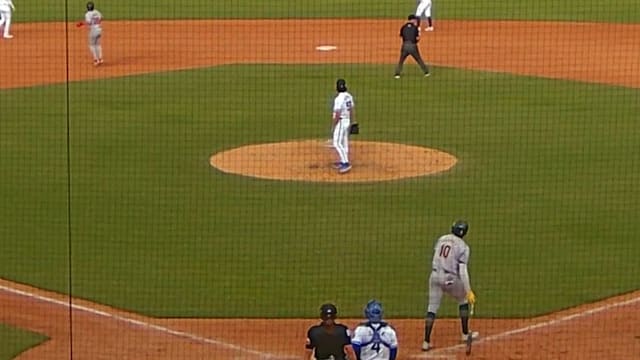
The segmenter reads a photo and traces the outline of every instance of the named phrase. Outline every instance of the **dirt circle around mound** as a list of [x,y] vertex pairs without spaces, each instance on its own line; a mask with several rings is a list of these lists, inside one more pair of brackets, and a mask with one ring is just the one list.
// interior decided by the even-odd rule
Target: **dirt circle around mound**
[[274,143],[247,145],[213,154],[210,158],[210,165],[225,173],[233,174],[263,179],[315,182],[327,182],[346,183],[386,181],[431,175],[449,170],[457,163],[457,157],[439,150],[418,146],[394,143],[367,141],[350,141],[350,159],[353,167],[351,171],[345,174],[340,174],[332,166],[337,160],[336,152],[328,141],[320,140],[300,140]]

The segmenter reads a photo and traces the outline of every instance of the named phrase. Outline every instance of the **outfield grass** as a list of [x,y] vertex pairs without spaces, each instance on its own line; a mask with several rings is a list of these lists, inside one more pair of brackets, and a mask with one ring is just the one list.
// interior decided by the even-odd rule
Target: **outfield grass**
[[10,360],[15,358],[19,354],[47,340],[45,336],[8,326],[0,323],[0,359],[5,360]]
[[[175,1],[171,0],[147,0],[133,1],[118,0],[112,1],[96,2],[97,8],[103,12],[107,19],[161,19],[184,18],[198,19],[205,18],[316,18],[353,17],[358,18],[381,17],[402,18],[415,10],[415,0],[382,0],[378,1],[364,0],[324,0],[310,1],[288,0],[218,0],[214,1],[196,0]],[[576,21],[624,22],[631,23],[640,21],[640,2],[633,0],[614,0],[604,4],[599,0],[567,0],[563,1],[541,0],[533,2],[528,0],[506,0],[494,2],[458,0],[434,0],[434,15],[436,19],[530,19]],[[40,21],[63,20],[66,16],[73,20],[83,17],[86,0],[69,0],[65,9],[65,2],[54,0],[42,0],[37,2],[27,2],[18,4],[18,10],[15,15],[16,21]]]
[[[0,272],[3,276],[116,306],[159,316],[313,316],[321,301],[336,301],[345,315],[358,316],[364,303],[374,295],[384,302],[390,316],[422,316],[432,241],[458,216],[471,221],[472,279],[479,298],[478,316],[530,316],[637,289],[639,241],[631,229],[640,206],[640,177],[637,90],[559,81],[438,68],[428,81],[411,65],[402,81],[394,81],[387,66],[224,66],[222,67],[70,84],[69,92],[71,187],[71,289],[68,280],[66,190],[66,109],[45,107],[37,99],[66,97],[63,85],[0,92],[1,99],[12,106],[4,107],[0,134],[3,202],[0,206],[3,251],[0,255]],[[358,103],[358,115],[364,130],[359,139],[409,143],[444,149],[461,159],[452,172],[431,177],[367,185],[312,184],[258,180],[222,174],[208,166],[209,154],[249,143],[325,137],[334,79],[345,75]],[[443,314],[453,314],[456,308],[448,302]]]

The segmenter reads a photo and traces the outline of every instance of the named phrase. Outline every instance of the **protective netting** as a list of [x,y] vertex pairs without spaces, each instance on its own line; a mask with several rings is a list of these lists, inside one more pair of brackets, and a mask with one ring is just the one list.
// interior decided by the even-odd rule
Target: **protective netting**
[[[328,340],[307,339],[309,327],[320,323],[320,307],[327,302],[336,305],[338,321],[354,332],[369,299],[378,299],[398,338],[398,359],[452,359],[465,355],[459,313],[466,317],[471,290],[477,299],[468,326],[478,333],[471,355],[488,359],[634,359],[640,355],[640,294],[638,290],[640,242],[634,228],[640,207],[640,131],[637,122],[640,111],[640,1],[597,2],[593,0],[473,2],[453,0],[416,3],[412,0],[98,1],[90,7],[84,0],[0,1],[0,314],[0,359],[310,359],[305,339],[323,360]],[[356,333],[363,359],[393,358],[394,336],[360,328]],[[465,244],[435,242],[460,218],[470,224]],[[425,353],[425,317],[432,319],[436,319]],[[468,263],[469,285],[464,280],[462,264]]]

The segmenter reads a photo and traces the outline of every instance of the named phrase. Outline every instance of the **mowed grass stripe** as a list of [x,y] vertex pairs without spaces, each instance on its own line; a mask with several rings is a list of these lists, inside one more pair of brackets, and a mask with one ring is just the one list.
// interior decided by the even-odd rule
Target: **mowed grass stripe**
[[[418,69],[409,65],[402,81],[394,81],[387,66],[233,66],[70,84],[73,295],[155,316],[291,317],[311,315],[321,301],[337,301],[346,316],[360,316],[362,302],[374,296],[385,302],[390,316],[422,316],[432,241],[458,216],[471,221],[472,280],[481,302],[480,316],[530,316],[636,289],[638,241],[627,229],[638,209],[638,135],[635,128],[637,90],[438,68],[428,81],[420,77]],[[64,124],[64,110],[32,105],[45,96],[63,96],[63,86],[2,92],[2,98],[19,106],[3,109],[2,142],[3,192],[22,212],[2,203],[2,238],[9,250],[0,254],[0,269],[8,278],[67,293],[65,269],[66,229],[52,220],[64,213]],[[330,102],[336,77],[345,77],[357,100],[363,140],[400,142],[438,148],[456,155],[461,162],[448,174],[403,181],[363,185],[308,184],[258,180],[221,174],[207,164],[210,153],[246,144],[328,136]],[[447,303],[442,315],[455,315],[455,305]],[[47,156],[35,166],[23,160]],[[59,257],[48,258],[50,251],[60,251]],[[17,190],[26,187],[35,191],[25,194]],[[45,234],[41,224],[51,224]]]

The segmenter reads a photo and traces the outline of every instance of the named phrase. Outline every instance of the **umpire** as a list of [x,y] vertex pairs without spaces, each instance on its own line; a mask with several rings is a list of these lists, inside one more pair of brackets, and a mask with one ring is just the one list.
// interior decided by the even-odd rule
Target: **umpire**
[[402,37],[402,43],[400,59],[395,70],[395,78],[399,79],[401,74],[404,62],[409,55],[413,57],[424,73],[425,78],[431,75],[430,74],[429,69],[422,59],[417,44],[420,38],[418,22],[419,20],[417,16],[409,14],[407,23],[403,25],[400,31],[400,37]]
[[306,342],[307,355],[306,359],[329,360],[344,360],[355,359],[355,356],[348,357],[345,352],[346,350],[353,356],[353,351],[349,345],[351,344],[349,330],[345,325],[336,323],[337,309],[335,305],[331,304],[323,304],[320,309],[320,316],[322,320],[321,324],[310,327],[307,333],[307,344]]

